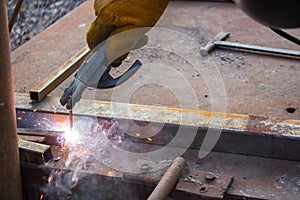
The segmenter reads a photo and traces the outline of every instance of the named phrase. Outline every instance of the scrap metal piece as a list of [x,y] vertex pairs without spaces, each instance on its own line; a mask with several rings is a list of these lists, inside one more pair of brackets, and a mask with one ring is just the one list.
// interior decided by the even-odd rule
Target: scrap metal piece
[[233,181],[233,177],[231,176],[223,175],[204,171],[198,170],[191,170],[191,171],[190,175],[186,178],[181,179],[179,180],[177,185],[176,186],[176,191],[180,194],[184,196],[187,195],[191,195],[201,197],[201,199],[224,199],[224,197],[229,188]]
[[255,53],[266,55],[278,56],[283,57],[296,59],[300,59],[300,51],[296,51],[292,50],[275,48],[262,46],[253,45],[245,44],[234,42],[222,41],[229,37],[230,34],[226,32],[221,32],[217,34],[217,35],[214,39],[208,42],[205,46],[200,49],[200,52],[202,56],[206,56],[212,51],[216,48],[224,49],[235,50],[246,52]]
[[41,144],[33,142],[27,141],[28,140],[19,139],[18,142],[19,147],[19,151],[20,161],[23,162],[41,165],[39,164],[44,164],[49,161],[53,158],[51,150],[49,145]]
[[67,78],[78,69],[86,56],[90,51],[88,47],[86,46],[77,53],[71,58],[65,62],[62,66],[58,68],[50,74],[41,82],[35,86],[29,91],[31,100],[38,101],[38,102],[42,101],[45,97],[59,85]]

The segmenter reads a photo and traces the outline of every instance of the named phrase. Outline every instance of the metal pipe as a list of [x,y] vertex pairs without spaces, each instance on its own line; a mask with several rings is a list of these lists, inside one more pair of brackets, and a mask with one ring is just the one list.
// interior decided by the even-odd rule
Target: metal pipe
[[14,25],[17,18],[22,5],[24,0],[18,0],[18,1],[15,7],[11,18],[9,22],[9,32],[10,34],[12,30]]
[[12,199],[17,200],[22,200],[21,179],[19,156],[17,134],[16,121],[16,117],[14,103],[14,96],[12,74],[10,58],[9,33],[8,28],[8,21],[7,12],[6,1],[0,1],[0,44],[1,48],[0,55],[0,93],[1,91],[0,100],[0,161],[1,165],[0,170],[0,193],[1,199],[6,200]]
[[176,183],[181,176],[183,176],[184,169],[187,169],[187,164],[184,158],[180,157],[177,157],[170,166],[167,170],[165,174],[163,176],[160,181],[151,194],[148,198],[148,200],[163,200],[167,198],[167,197],[174,187]]
[[230,36],[230,33],[226,32],[220,32],[215,36],[213,40],[209,41],[205,46],[200,49],[200,53],[202,56],[206,56],[212,51],[217,48],[224,49],[235,50],[259,54],[266,55],[278,56],[287,58],[300,59],[300,51],[289,50],[287,49],[283,49],[268,47],[253,45],[245,44],[234,42],[222,41],[226,39]]

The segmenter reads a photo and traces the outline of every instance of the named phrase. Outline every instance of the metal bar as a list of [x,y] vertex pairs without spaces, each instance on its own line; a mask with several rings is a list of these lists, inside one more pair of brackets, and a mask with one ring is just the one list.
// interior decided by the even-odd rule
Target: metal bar
[[18,140],[19,147],[20,161],[23,162],[41,165],[39,164],[44,164],[49,161],[53,158],[51,150],[49,145],[42,144],[25,140],[21,139]]
[[277,56],[289,58],[300,59],[300,51],[289,50],[287,49],[283,49],[268,47],[253,45],[239,43],[235,43],[226,41],[215,41],[214,44],[219,48],[224,49],[237,50],[254,53],[258,53],[260,54]]
[[169,194],[173,189],[176,183],[181,176],[183,176],[184,170],[188,167],[186,162],[184,158],[180,157],[179,157],[175,159],[161,179],[158,184],[155,188],[151,194],[148,198],[148,200],[163,200],[167,198]]
[[0,170],[0,195],[3,200],[13,199],[17,200],[22,199],[21,186],[21,179],[19,158],[17,137],[16,124],[16,117],[14,105],[13,83],[12,76],[10,55],[9,40],[9,35],[7,19],[7,12],[6,1],[0,1],[0,44],[1,48],[0,55],[0,93],[1,91],[0,100],[0,161],[1,165]]
[[[187,110],[183,109],[140,105],[111,102],[106,102],[87,100],[81,100],[73,111],[74,116],[74,120],[86,117],[100,117],[110,119],[119,119],[132,120],[144,122],[152,122],[154,126],[163,127],[160,132],[155,134],[151,139],[151,143],[165,145],[171,141],[167,138],[174,138],[179,126],[184,132],[184,138],[197,131],[194,141],[191,145],[191,148],[200,148],[208,129],[223,131],[213,151],[217,151],[254,155],[277,158],[295,160],[300,160],[300,155],[296,152],[300,150],[300,120],[283,120],[259,117],[244,115],[196,110]],[[53,97],[47,97],[43,102],[37,103],[31,103],[29,97],[25,95],[15,95],[17,105],[16,106],[19,111],[26,110],[35,110],[37,113],[42,112],[44,117],[50,119],[53,112],[52,105],[56,108],[55,113],[65,114],[66,122],[67,120],[68,111],[60,105],[59,98]],[[137,142],[142,143],[146,141],[137,137],[131,137]],[[45,116],[47,111],[49,116]]]
[[[78,115],[85,116],[97,116],[106,118],[127,119],[142,121],[173,124],[187,126],[207,127],[210,126],[216,128],[220,128],[236,130],[245,130],[248,120],[248,115],[214,112],[199,110],[193,110],[176,108],[172,108],[156,106],[141,105],[115,102],[97,101],[81,99],[76,108],[72,111],[74,116]],[[16,104],[16,108],[27,110],[34,110],[37,112],[47,112],[54,113],[53,107],[55,107],[55,113],[69,114],[69,111],[61,105],[58,97],[48,97],[43,101],[34,103],[30,101],[29,96],[25,94],[15,93]]]
[[18,135],[18,139],[21,139],[33,142],[41,143],[45,143],[46,139],[45,137],[35,136]]
[[34,136],[43,137],[46,139],[45,142],[46,144],[53,145],[61,145],[60,141],[63,137],[64,132],[63,131],[59,131],[43,130],[34,129],[18,128],[17,131],[18,135],[30,136]]
[[29,91],[31,100],[37,101],[41,101],[52,91],[59,85],[69,76],[73,73],[79,68],[85,57],[89,52],[90,51],[88,47],[86,46],[77,53],[60,67],[58,68],[50,74],[41,82],[35,86]]
[[19,12],[24,0],[18,0],[18,2],[17,2],[11,18],[9,21],[9,33],[11,33],[13,27],[16,20],[18,16]]

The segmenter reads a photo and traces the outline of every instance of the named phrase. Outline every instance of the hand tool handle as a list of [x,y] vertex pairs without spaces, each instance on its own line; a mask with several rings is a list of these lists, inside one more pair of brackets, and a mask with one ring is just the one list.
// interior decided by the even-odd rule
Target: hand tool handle
[[256,53],[267,55],[273,55],[278,56],[291,58],[300,59],[300,51],[289,50],[287,49],[283,49],[268,47],[253,45],[244,44],[231,42],[225,41],[216,41],[215,44],[218,48],[224,49],[237,50]]
[[148,198],[148,200],[163,200],[167,198],[167,197],[174,187],[180,176],[182,176],[184,170],[187,166],[187,164],[184,158],[180,157],[177,157],[170,166],[167,170],[158,184],[155,188],[154,190]]

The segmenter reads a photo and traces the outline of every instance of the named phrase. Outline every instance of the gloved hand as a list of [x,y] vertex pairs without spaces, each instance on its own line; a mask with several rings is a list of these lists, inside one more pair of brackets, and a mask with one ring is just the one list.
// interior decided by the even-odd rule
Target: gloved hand
[[[87,32],[86,37],[88,45],[91,49],[95,48],[99,44],[111,36],[133,29],[147,27],[139,31],[135,31],[134,34],[129,33],[121,37],[115,37],[111,40],[108,40],[105,51],[105,55],[109,61],[112,56],[114,61],[112,66],[119,66],[122,62],[122,60],[126,58],[130,50],[135,48],[137,46],[141,46],[140,42],[145,43],[145,34],[150,28],[154,26],[168,5],[169,0],[95,0],[94,7],[96,18],[91,24]],[[113,55],[119,54],[116,52],[123,52],[116,60]]]

